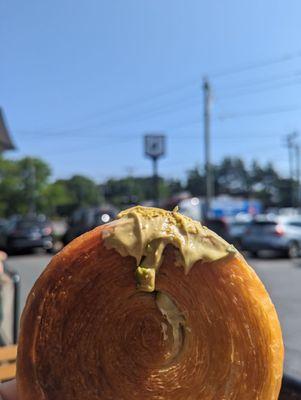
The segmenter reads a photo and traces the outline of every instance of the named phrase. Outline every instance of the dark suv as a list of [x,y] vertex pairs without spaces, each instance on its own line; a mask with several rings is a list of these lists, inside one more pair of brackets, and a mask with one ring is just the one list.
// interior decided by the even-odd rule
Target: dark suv
[[41,248],[47,251],[52,251],[54,242],[53,235],[53,231],[51,223],[44,215],[35,216],[15,217],[9,220],[6,225],[1,231],[1,245],[9,252],[13,252],[21,250],[30,250],[36,248]]
[[104,206],[102,207],[93,207],[81,208],[75,211],[70,218],[68,222],[68,227],[66,232],[63,237],[63,244],[65,245],[75,238],[84,233],[98,226],[111,221],[116,217],[117,211],[116,209],[110,206]]

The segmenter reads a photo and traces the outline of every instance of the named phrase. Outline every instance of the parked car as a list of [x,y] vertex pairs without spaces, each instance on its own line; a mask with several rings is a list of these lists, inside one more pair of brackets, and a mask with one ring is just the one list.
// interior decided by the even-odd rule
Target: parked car
[[8,252],[12,252],[24,250],[30,250],[36,248],[41,248],[48,252],[52,251],[54,243],[52,226],[50,221],[43,215],[36,216],[15,217],[8,221],[8,222],[1,232],[1,244]]
[[111,221],[116,217],[117,211],[114,207],[108,206],[102,207],[93,207],[81,208],[75,211],[70,218],[68,222],[68,227],[63,237],[63,244],[65,245],[80,235],[98,226]]
[[8,222],[7,219],[1,218],[0,219],[0,231],[6,226]]
[[222,218],[209,218],[202,221],[202,224],[213,231],[224,239],[228,241],[230,241],[229,228],[226,220]]
[[267,216],[263,216],[256,219],[250,224],[242,241],[243,248],[248,251],[254,256],[258,256],[258,253],[263,250],[273,250],[281,253],[290,258],[294,258],[299,256],[301,251],[301,218],[297,216],[298,217],[275,216],[271,217]]
[[6,231],[9,223],[8,220],[0,218],[0,251],[4,249],[5,249],[6,241]]
[[229,221],[228,222],[228,241],[236,247],[243,250],[243,239],[250,225],[251,221],[247,219],[243,220],[237,219],[233,219]]
[[204,225],[232,244],[236,247],[240,249],[242,248],[242,240],[250,224],[250,222],[247,218],[243,219],[229,218],[228,219],[224,218],[218,219],[220,218],[212,218],[204,221]]

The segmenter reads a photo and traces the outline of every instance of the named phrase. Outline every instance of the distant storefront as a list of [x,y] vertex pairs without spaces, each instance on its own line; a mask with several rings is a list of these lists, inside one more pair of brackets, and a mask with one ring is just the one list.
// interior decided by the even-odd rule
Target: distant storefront
[[263,209],[261,201],[254,199],[234,198],[230,196],[220,196],[213,199],[211,206],[211,212],[212,216],[217,217],[230,217],[235,216],[239,214],[248,214],[254,216],[262,212]]
[[[245,215],[254,216],[261,213],[263,211],[263,207],[261,201],[256,199],[249,199],[233,197],[226,195],[221,195],[223,196],[218,196],[212,199],[210,209],[210,217],[215,218],[234,217],[240,215]],[[184,214],[194,219],[201,220],[203,219],[204,213],[205,200],[201,198],[195,198],[191,198],[185,199],[179,202],[180,211]]]

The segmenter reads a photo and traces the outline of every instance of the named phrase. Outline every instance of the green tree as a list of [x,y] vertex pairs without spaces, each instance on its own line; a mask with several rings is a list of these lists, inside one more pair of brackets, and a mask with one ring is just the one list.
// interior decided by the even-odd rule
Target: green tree
[[[131,204],[136,204],[153,199],[153,177],[126,177],[119,179],[110,179],[102,185],[105,196],[107,202],[111,203],[118,207],[122,207]],[[172,179],[166,180],[159,176],[159,183],[160,199],[163,200],[176,193],[182,190],[182,183],[178,180]]]
[[[292,206],[292,188],[297,186],[294,182],[281,176],[276,170],[272,163],[262,165],[257,161],[253,161],[248,168],[240,158],[225,157],[219,165],[213,166],[213,173],[215,181],[215,194],[228,194],[234,196],[254,197],[260,199],[265,207],[274,206],[286,207],[287,206]],[[188,171],[186,188],[193,196],[205,196],[205,174],[198,168],[196,167]]]
[[241,195],[247,195],[249,191],[249,187],[248,172],[243,161],[239,158],[226,157],[217,168],[217,183],[218,193],[222,194]]
[[43,199],[42,195],[43,191],[47,185],[51,172],[49,167],[43,160],[36,158],[26,157],[19,160],[7,160],[0,157],[0,211],[3,216],[8,216],[12,214],[19,213],[23,214],[36,211],[42,211],[43,207]]
[[194,196],[205,196],[206,191],[206,187],[205,176],[203,172],[202,173],[199,167],[195,167],[187,172],[187,180],[186,189]]
[[275,169],[272,163],[268,163],[266,166],[261,166],[257,161],[253,161],[250,170],[249,174],[251,183],[251,192],[253,196],[261,200],[265,206],[280,206],[282,207],[287,206],[291,206],[291,193],[292,183],[290,179],[283,178],[279,174]]
[[51,170],[48,164],[41,160],[41,159],[29,157],[25,157],[18,161],[17,162],[18,167],[19,171],[19,175],[21,180],[20,193],[21,198],[19,204],[20,212],[24,213],[29,212],[35,213],[36,212],[43,211],[44,202],[43,193],[47,186],[51,175]]
[[74,175],[69,179],[56,181],[65,187],[75,207],[86,206],[91,206],[98,205],[100,201],[100,190],[97,184],[91,179],[82,175]]
[[43,194],[44,203],[43,208],[45,212],[49,215],[67,215],[74,209],[73,201],[72,197],[65,184],[59,181],[50,184],[44,189]]
[[17,212],[17,202],[19,202],[19,194],[21,183],[19,174],[19,170],[16,162],[12,160],[7,160],[0,156],[0,212],[1,216],[7,216],[16,212]]
[[282,179],[278,179],[276,183],[275,182],[276,188],[276,195],[273,202],[273,205],[281,207],[291,207],[295,205],[293,203],[292,192],[295,187],[295,182],[292,182],[292,180],[287,178],[287,179],[283,178]]

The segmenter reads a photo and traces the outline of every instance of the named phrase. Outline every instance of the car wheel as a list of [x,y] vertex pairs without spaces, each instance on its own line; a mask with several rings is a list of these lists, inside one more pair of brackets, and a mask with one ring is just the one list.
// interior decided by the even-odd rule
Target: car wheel
[[297,258],[298,257],[300,253],[300,249],[298,243],[294,242],[291,242],[289,245],[287,252],[287,256],[291,259]]

